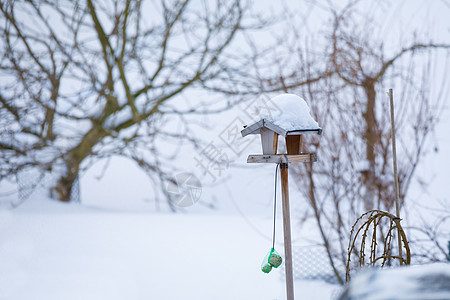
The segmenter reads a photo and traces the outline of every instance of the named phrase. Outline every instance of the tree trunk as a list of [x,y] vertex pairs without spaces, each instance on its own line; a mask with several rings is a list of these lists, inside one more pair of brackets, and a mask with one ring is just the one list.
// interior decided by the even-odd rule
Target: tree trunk
[[375,152],[378,136],[378,126],[375,113],[376,110],[375,103],[376,94],[375,89],[375,85],[376,81],[368,77],[363,84],[366,98],[366,111],[362,114],[365,121],[365,132],[364,136],[366,147],[366,159],[368,163],[368,169],[364,171],[364,185],[366,189],[366,193],[364,201],[366,211],[367,210],[373,209],[375,203],[374,199],[375,195],[374,186],[376,181],[375,174],[375,164],[376,152]]
[[85,158],[91,154],[93,147],[99,143],[107,134],[103,127],[99,125],[94,125],[85,135],[81,140],[79,144],[69,151],[65,159],[66,172],[59,180],[56,185],[52,190],[56,193],[56,197],[61,201],[65,202],[69,202],[71,198],[71,193],[73,184],[78,176],[81,164]]
[[373,169],[375,168],[375,158],[376,156],[375,151],[375,147],[377,140],[377,132],[378,126],[376,121],[375,108],[375,99],[376,95],[375,88],[375,81],[368,79],[364,83],[364,88],[366,96],[367,103],[366,104],[366,110],[364,113],[364,117],[366,124],[366,130],[365,134],[366,144],[366,157],[369,163],[370,168]]
[[65,202],[69,202],[71,199],[71,195],[73,184],[75,181],[78,175],[78,173],[70,173],[60,178],[57,184],[52,190],[56,193],[56,197],[61,201]]

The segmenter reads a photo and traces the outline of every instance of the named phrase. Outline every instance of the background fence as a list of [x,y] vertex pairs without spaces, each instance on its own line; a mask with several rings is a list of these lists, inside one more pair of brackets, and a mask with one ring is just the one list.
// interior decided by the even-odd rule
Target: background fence
[[[55,184],[60,174],[55,173],[43,172],[36,169],[29,169],[18,173],[16,177],[18,197],[17,198],[18,203],[12,203],[12,206],[16,206],[19,205],[28,199],[33,195],[33,197],[43,196],[46,197],[52,197],[50,191],[51,187]],[[71,193],[71,202],[80,202],[80,185],[78,177],[73,185]]]
[[[293,272],[294,280],[319,280],[331,283],[339,283],[330,264],[328,256],[325,250],[319,246],[312,246],[310,247],[293,247]],[[345,278],[345,266],[341,261],[335,260],[334,263],[342,278]],[[285,276],[284,263],[280,273],[283,281]],[[282,254],[283,258],[284,254]]]

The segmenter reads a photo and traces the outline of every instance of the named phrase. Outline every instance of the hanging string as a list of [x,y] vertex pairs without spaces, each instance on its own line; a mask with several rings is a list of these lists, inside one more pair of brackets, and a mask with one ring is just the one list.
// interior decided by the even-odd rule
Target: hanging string
[[274,249],[275,241],[276,223],[276,207],[277,189],[277,183],[278,171],[279,163],[277,163],[276,170],[275,170],[274,189],[274,196],[273,219],[273,232],[272,245],[272,249]]

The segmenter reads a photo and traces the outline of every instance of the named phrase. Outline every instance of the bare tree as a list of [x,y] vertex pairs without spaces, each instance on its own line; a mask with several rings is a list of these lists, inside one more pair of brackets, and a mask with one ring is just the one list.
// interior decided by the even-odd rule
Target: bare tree
[[[293,168],[299,189],[309,201],[310,210],[307,217],[315,220],[322,245],[327,252],[330,264],[338,280],[342,283],[345,263],[350,229],[359,216],[367,210],[376,209],[392,211],[394,200],[389,104],[386,92],[391,86],[395,90],[397,139],[400,146],[398,157],[399,171],[400,199],[403,206],[419,165],[428,146],[427,138],[436,125],[444,96],[449,92],[444,88],[432,95],[438,95],[437,99],[431,97],[430,86],[442,81],[444,87],[446,78],[433,81],[431,68],[436,51],[448,51],[450,45],[449,40],[441,43],[411,37],[411,41],[394,48],[392,44],[387,47],[382,39],[377,39],[375,33],[380,27],[367,12],[363,13],[357,8],[359,1],[349,1],[345,7],[334,7],[331,1],[324,4],[314,3],[314,7],[324,9],[330,21],[328,27],[321,32],[321,38],[314,37],[314,47],[308,43],[308,33],[300,30],[298,24],[292,23],[287,31],[295,37],[294,42],[284,42],[291,55],[295,55],[300,64],[280,72],[279,77],[283,80],[273,80],[274,85],[283,86],[289,91],[303,96],[310,104],[313,112],[325,132],[320,139],[312,137],[306,144],[310,148],[302,150],[309,152],[318,152],[319,162]],[[308,83],[296,87],[295,82]],[[448,60],[440,63],[448,65]]]
[[[0,49],[0,180],[15,175],[21,170],[32,167],[46,172],[55,171],[61,175],[53,190],[61,201],[69,201],[73,183],[81,171],[99,159],[113,155],[123,155],[136,161],[165,192],[164,185],[171,180],[171,171],[176,167],[170,154],[159,146],[161,142],[172,142],[177,145],[190,142],[195,148],[199,141],[184,122],[189,115],[214,113],[229,109],[239,99],[231,97],[198,97],[204,88],[236,95],[242,78],[251,64],[242,50],[244,40],[239,35],[249,29],[259,28],[263,23],[249,15],[249,6],[238,1],[199,1],[181,0],[155,2],[135,0],[75,1],[11,1],[1,1]],[[240,40],[241,56],[231,55],[229,49],[234,47],[236,38]],[[189,90],[196,99],[185,97]]]

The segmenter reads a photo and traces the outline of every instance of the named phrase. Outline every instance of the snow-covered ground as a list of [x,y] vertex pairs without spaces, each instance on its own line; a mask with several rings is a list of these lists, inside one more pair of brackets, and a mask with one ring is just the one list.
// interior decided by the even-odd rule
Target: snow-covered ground
[[382,299],[397,300],[443,300],[450,299],[450,264],[446,263],[435,263],[435,264],[408,266],[400,268],[384,269],[368,269],[361,272],[351,280],[342,296],[342,300],[356,300],[360,299],[369,300],[378,300]]
[[[104,211],[75,204],[65,204],[40,198],[29,200],[15,210],[0,210],[0,299],[59,299],[109,299],[285,299],[285,288],[279,268],[266,275],[259,270],[263,258],[271,244],[249,227],[241,217],[235,215],[201,214],[144,213],[132,212]],[[338,286],[320,282],[296,281],[295,292],[298,299],[329,299],[337,295]],[[258,226],[267,227],[267,219],[253,219]]]

